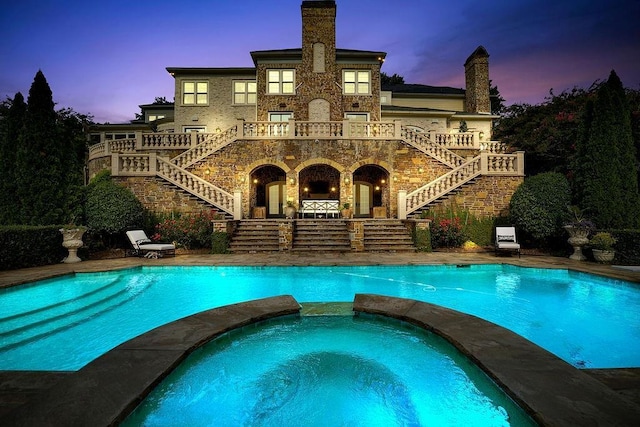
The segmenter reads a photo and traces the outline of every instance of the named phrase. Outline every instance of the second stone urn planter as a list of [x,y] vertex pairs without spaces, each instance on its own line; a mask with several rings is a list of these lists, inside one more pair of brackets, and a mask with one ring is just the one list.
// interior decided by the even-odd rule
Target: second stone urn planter
[[82,261],[77,255],[77,250],[84,245],[83,244],[82,237],[86,230],[86,227],[73,227],[71,228],[63,228],[59,230],[63,237],[63,241],[62,245],[68,250],[68,256],[63,259],[62,263],[76,263]]

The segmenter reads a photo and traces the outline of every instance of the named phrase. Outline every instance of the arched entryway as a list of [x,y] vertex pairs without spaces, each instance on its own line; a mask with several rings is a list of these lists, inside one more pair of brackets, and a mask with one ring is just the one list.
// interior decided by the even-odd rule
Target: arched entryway
[[286,204],[286,172],[278,166],[267,165],[256,168],[250,175],[250,196],[252,212],[254,212],[254,217],[260,217],[275,218],[284,216],[284,207]]
[[302,169],[299,174],[299,200],[339,200],[340,196],[340,172],[335,168],[329,165],[321,164],[315,164]]
[[353,179],[354,217],[371,217],[375,208],[384,208],[385,212],[389,205],[389,173],[383,168],[377,165],[365,165],[358,168],[353,174]]

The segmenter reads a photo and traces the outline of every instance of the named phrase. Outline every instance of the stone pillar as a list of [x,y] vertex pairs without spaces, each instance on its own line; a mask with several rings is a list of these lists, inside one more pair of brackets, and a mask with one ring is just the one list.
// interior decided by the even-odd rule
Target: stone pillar
[[352,252],[364,252],[364,220],[349,220],[348,225],[351,249]]
[[288,251],[292,249],[293,239],[293,234],[294,220],[286,220],[278,222],[279,246],[279,251]]
[[242,218],[242,196],[240,191],[234,191],[233,196],[234,194],[234,201],[233,199],[234,204],[233,209],[233,219],[236,220],[241,220]]
[[398,206],[397,215],[398,219],[399,219],[403,220],[407,218],[407,213],[406,202],[407,194],[406,190],[400,190],[398,193]]

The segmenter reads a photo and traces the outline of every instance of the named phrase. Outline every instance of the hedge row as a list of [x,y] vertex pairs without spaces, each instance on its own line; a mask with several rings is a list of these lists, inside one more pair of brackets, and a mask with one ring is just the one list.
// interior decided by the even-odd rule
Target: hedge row
[[0,270],[8,270],[39,266],[55,264],[59,263],[68,255],[68,251],[62,246],[62,236],[59,230],[62,226],[2,226],[0,232]]
[[613,246],[616,252],[614,263],[624,265],[640,265],[640,230],[611,230],[609,232],[617,239],[617,243]]

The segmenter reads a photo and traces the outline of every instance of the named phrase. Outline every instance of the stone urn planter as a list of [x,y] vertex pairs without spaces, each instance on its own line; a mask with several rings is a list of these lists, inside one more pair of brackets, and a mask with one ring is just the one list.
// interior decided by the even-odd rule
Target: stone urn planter
[[582,247],[588,243],[589,241],[588,235],[590,230],[587,228],[571,225],[567,225],[563,228],[568,232],[569,236],[568,242],[573,248],[574,252],[569,258],[574,260],[583,261],[587,259],[585,255],[582,252]]
[[596,261],[600,263],[608,263],[612,262],[615,256],[615,251],[613,250],[604,250],[592,249],[592,252]]
[[63,228],[59,230],[63,237],[63,241],[62,245],[68,250],[68,256],[63,259],[62,263],[76,263],[82,261],[77,255],[77,250],[84,245],[83,244],[82,237],[86,230],[86,227],[74,227],[72,228]]
[[600,263],[608,263],[612,262],[615,256],[615,251],[613,246],[618,242],[609,232],[597,232],[591,239],[589,243],[595,260]]

